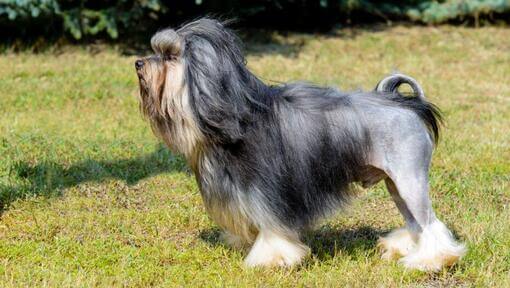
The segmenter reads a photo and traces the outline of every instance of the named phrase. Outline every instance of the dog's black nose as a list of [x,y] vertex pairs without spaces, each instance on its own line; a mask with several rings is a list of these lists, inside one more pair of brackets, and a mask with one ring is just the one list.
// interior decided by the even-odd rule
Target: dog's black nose
[[139,60],[135,61],[135,68],[138,69],[142,68],[144,64],[144,61],[142,60]]

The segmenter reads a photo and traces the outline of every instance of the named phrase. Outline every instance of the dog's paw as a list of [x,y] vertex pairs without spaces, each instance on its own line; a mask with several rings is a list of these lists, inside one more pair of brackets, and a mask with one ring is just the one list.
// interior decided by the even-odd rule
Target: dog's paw
[[258,237],[250,252],[245,260],[245,265],[249,267],[259,267],[282,266],[293,266],[299,264],[310,252],[311,249],[297,240],[290,240],[287,238],[274,233],[262,232]]
[[416,248],[416,244],[412,236],[406,228],[402,228],[393,231],[384,237],[380,237],[378,241],[377,246],[382,253],[381,258],[387,260],[394,260],[398,259],[407,255]]
[[286,252],[271,250],[273,251],[258,251],[258,254],[250,253],[246,258],[244,262],[247,267],[275,267],[273,266],[289,267],[294,266],[300,263],[309,253],[309,249],[299,247]]
[[459,243],[454,239],[452,234],[441,221],[437,221],[425,227],[419,237],[419,240],[416,249],[400,260],[400,261],[405,267],[425,271],[438,271],[445,267],[452,266],[465,254],[466,250],[465,246]]
[[455,264],[462,256],[464,252],[463,250],[450,253],[440,253],[433,255],[421,255],[418,253],[411,254],[407,256],[400,259],[399,262],[409,269],[416,269],[422,271],[431,272],[435,272],[439,271],[444,267],[449,267]]

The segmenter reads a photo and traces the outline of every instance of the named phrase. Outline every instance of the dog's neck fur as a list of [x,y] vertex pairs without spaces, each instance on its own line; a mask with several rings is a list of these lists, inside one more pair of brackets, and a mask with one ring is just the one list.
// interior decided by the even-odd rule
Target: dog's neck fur
[[152,73],[152,75],[164,75],[160,78],[149,82],[154,86],[149,89],[142,87],[141,92],[141,109],[143,113],[148,119],[151,124],[152,130],[159,138],[163,140],[168,147],[175,152],[184,155],[189,165],[195,170],[200,156],[205,138],[198,125],[190,105],[189,87],[184,82],[184,63],[181,61],[170,64],[163,64],[164,68],[162,73]]

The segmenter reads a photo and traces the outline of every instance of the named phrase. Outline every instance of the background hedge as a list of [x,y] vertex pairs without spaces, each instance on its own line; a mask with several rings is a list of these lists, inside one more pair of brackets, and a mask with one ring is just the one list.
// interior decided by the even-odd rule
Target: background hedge
[[305,30],[325,30],[337,23],[362,23],[366,22],[402,20],[428,24],[437,24],[447,22],[468,22],[477,26],[482,21],[506,20],[510,14],[510,0],[444,0],[440,1],[422,0],[395,1],[389,0],[248,0],[176,0],[172,1],[156,0],[107,0],[103,1],[71,0],[0,0],[0,36],[5,38],[44,37],[59,37],[63,36],[77,40],[96,38],[117,39],[123,35],[128,35],[140,31],[174,24],[206,14],[212,14],[238,18],[241,25],[278,29]]

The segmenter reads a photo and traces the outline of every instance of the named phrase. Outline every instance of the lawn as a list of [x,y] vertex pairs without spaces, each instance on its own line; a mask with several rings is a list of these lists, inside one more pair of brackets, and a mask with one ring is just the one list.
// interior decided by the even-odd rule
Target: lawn
[[136,96],[138,89],[133,64],[136,57],[126,55],[126,47],[73,47],[53,48],[39,54],[4,52],[0,56],[0,201],[3,208],[0,213],[0,287],[181,286],[284,286],[288,287],[339,286],[369,287],[374,286],[489,286],[510,287],[510,41],[510,29],[499,28],[419,27],[396,27],[375,29],[343,29],[332,35],[268,34],[248,42],[248,65],[268,83],[303,79],[348,90],[373,88],[384,75],[395,70],[409,74],[420,80],[429,99],[443,109],[446,121],[431,172],[432,198],[437,214],[469,248],[468,254],[457,266],[434,274],[406,270],[396,263],[381,260],[375,244],[379,236],[404,223],[383,185],[362,192],[349,208],[319,225],[315,231],[306,235],[305,240],[312,248],[312,255],[302,266],[291,269],[248,269],[243,267],[244,252],[230,249],[218,241],[219,231],[205,213],[195,180],[180,157],[172,155],[156,139],[140,115]]

